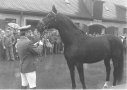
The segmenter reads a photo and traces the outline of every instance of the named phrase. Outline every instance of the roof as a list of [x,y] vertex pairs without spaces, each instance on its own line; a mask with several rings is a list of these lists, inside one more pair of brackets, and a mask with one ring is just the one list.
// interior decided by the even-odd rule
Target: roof
[[[63,13],[67,15],[75,17],[88,19],[92,20],[94,18],[92,17],[93,11],[93,1],[97,1],[95,0],[0,0],[0,11],[1,13],[3,9],[4,10],[11,13],[13,11],[24,12],[29,13],[29,11],[31,15],[34,14],[32,15],[38,14],[42,15],[43,13],[45,14],[51,11],[52,5],[55,5],[58,11],[58,12]],[[127,16],[127,3],[126,5],[127,0],[101,0],[99,1],[104,1],[103,8],[103,19],[105,20],[114,21],[125,21]],[[66,1],[68,2],[65,2]]]
[[[92,16],[89,12],[89,11],[85,5],[83,1],[84,0],[0,0],[0,9],[6,10],[10,10],[14,11],[12,10],[27,12],[27,11],[32,12],[40,12],[44,13],[42,12],[46,13],[50,11],[51,11],[52,5],[55,5],[57,9],[60,13],[64,13],[65,14],[74,16],[79,17],[87,18],[91,18]],[[64,1],[69,1],[69,3],[68,3]]]
[[[90,13],[92,14],[93,12],[94,16],[93,14],[93,18],[99,19],[100,18],[101,20],[101,16],[100,12],[101,14],[101,10],[100,7],[101,9],[101,4],[103,4],[103,5],[102,9],[103,8],[102,12],[103,10],[102,15],[102,19],[103,21],[114,22],[114,21],[117,22],[123,22],[123,23],[127,21],[127,0],[83,0],[86,5],[87,6]],[[96,4],[97,4],[96,6],[98,7],[94,8],[93,8],[96,1],[99,1],[100,3],[97,2]],[[95,12],[93,11],[94,9],[95,11]]]
[[115,4],[115,5],[119,5],[124,7],[127,8],[127,0],[101,0],[104,1],[109,2]]
[[126,21],[127,17],[126,19],[127,15],[127,7],[124,6],[119,4],[111,3],[110,1],[106,1],[103,5],[103,18],[113,20],[122,21]]

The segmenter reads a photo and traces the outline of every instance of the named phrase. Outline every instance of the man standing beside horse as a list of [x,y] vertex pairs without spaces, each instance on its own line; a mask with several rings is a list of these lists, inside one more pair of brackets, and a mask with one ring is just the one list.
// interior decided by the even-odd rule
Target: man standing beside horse
[[30,40],[29,40],[27,36],[29,34],[27,34],[31,27],[29,24],[28,26],[26,26],[19,28],[20,32],[20,38],[17,42],[17,46],[15,47],[17,47],[17,51],[20,59],[20,63],[21,77],[22,84],[21,89],[26,89],[28,86],[28,84],[30,89],[31,89],[34,88],[32,89],[36,88],[36,62],[35,64],[36,59],[40,52],[41,50],[42,52],[42,45],[39,41],[39,45],[38,46],[35,42],[35,44]]

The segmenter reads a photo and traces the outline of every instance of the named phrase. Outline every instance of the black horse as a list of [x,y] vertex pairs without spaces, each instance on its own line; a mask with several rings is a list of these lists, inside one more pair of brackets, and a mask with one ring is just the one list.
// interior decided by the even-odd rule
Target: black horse
[[82,86],[84,88],[86,88],[84,77],[84,73],[83,66],[84,63],[95,63],[104,60],[104,62],[106,69],[106,81],[109,81],[110,77],[110,68],[111,70],[110,63],[111,58],[113,63],[114,69],[113,75],[114,77],[113,86],[120,83],[122,79],[123,69],[123,62],[124,64],[123,55],[123,46],[121,41],[118,37],[111,35],[106,35],[95,37],[91,37],[87,35],[77,28],[71,20],[66,16],[60,13],[58,13],[54,5],[52,8],[52,11],[45,17],[43,19],[38,25],[38,31],[43,32],[44,29],[47,29],[54,28],[58,30],[62,40],[64,44],[64,55],[66,59],[68,67],[69,67],[71,79],[72,81],[72,88],[76,88],[75,77],[75,67],[77,68]]

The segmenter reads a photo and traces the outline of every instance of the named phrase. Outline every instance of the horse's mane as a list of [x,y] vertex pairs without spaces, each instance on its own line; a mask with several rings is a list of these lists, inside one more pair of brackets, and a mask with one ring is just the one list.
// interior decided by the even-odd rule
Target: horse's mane
[[72,25],[73,29],[74,27],[76,31],[84,35],[85,33],[75,25],[73,21],[67,16],[63,14],[59,13],[58,12],[58,16],[60,16],[61,17],[64,22],[65,20],[65,23],[67,23],[71,25]]

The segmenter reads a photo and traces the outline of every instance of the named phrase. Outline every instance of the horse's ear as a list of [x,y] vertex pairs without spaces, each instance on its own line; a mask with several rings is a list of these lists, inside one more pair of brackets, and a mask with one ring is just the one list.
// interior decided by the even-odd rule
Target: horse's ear
[[57,10],[54,4],[52,7],[52,11],[56,14],[57,14]]

